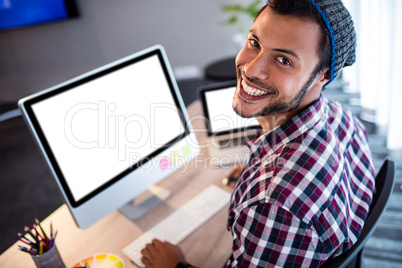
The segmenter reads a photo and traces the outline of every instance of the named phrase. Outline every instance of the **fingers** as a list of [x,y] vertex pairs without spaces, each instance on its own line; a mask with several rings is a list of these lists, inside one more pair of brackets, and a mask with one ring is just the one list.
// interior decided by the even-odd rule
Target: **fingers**
[[153,239],[151,244],[152,244],[157,247],[159,247],[163,245],[163,241],[162,243],[161,241],[157,239]]
[[161,242],[158,240],[154,239],[151,243],[147,244],[143,250],[140,252],[144,252],[147,256],[148,255],[152,256],[153,255],[157,252],[159,247],[161,246]]
[[177,246],[165,241],[163,242],[154,238],[151,243],[147,244],[141,251],[142,257],[141,261],[149,268],[166,267],[176,267],[177,264],[185,260],[184,256],[180,248]]
[[153,258],[153,254],[152,253],[149,249],[148,245],[143,249],[141,250],[142,258],[142,262],[145,264],[150,263]]
[[143,256],[141,259],[141,262],[148,268],[152,268],[153,266],[153,264],[150,259],[147,258]]
[[170,246],[175,246],[177,245],[171,244],[169,241],[165,241],[164,244]]
[[141,253],[143,256],[141,260],[147,266],[151,266],[155,257],[156,255],[157,257],[158,245],[159,247],[161,243],[159,240],[155,239],[150,243],[148,244],[141,250]]

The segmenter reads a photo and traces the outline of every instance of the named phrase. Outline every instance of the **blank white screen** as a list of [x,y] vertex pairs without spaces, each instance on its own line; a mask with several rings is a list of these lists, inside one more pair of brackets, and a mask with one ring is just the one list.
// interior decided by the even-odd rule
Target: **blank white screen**
[[254,126],[258,125],[258,121],[254,118],[242,118],[233,110],[232,106],[233,98],[237,87],[230,87],[217,90],[212,90],[205,93],[205,95],[211,128],[212,132],[215,133],[223,132],[245,127]]
[[178,136],[184,133],[185,129],[180,117],[180,110],[176,107],[173,97],[157,55],[146,59],[103,76],[33,105],[32,107],[52,151],[75,200],[79,200],[111,179]]

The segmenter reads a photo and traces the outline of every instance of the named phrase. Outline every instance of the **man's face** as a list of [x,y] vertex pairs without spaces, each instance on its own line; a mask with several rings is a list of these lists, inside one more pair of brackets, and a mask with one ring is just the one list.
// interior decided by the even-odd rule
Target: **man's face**
[[319,62],[318,49],[321,33],[320,25],[314,21],[304,18],[279,15],[273,12],[268,6],[258,17],[249,33],[246,44],[236,57],[237,77],[237,88],[233,102],[233,108],[240,115],[244,117],[253,117],[275,115],[283,115],[287,118],[292,116],[318,98],[322,87],[329,80],[321,81],[322,77],[318,75],[313,77],[312,74]]

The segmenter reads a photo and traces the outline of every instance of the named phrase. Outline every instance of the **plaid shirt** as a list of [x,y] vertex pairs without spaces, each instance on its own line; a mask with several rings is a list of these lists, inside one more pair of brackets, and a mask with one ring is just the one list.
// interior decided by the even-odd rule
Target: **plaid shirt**
[[329,257],[338,255],[351,247],[359,237],[373,196],[375,175],[365,129],[359,121],[353,117],[351,113],[343,109],[339,103],[330,101],[321,95],[319,100],[302,112],[273,130],[248,143],[251,151],[251,156],[232,194],[228,220],[228,228],[233,236],[232,255],[228,262],[228,267],[317,267],[325,262]]

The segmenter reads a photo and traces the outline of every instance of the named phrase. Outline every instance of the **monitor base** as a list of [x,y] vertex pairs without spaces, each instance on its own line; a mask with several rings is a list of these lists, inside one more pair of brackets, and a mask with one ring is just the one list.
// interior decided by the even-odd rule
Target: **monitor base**
[[170,191],[166,189],[159,186],[153,185],[147,190],[119,209],[121,213],[123,213],[128,219],[135,220],[140,218],[149,212],[170,197],[171,193]]

